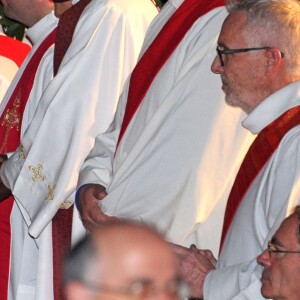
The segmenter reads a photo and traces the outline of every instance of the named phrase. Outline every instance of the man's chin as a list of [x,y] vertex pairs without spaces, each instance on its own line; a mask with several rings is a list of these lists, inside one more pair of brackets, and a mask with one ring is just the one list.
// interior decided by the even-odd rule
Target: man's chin
[[238,102],[239,101],[237,101],[234,99],[233,99],[229,96],[225,94],[225,101],[227,105],[234,107],[239,107]]
[[266,284],[262,283],[261,291],[261,295],[262,294],[264,298],[268,299],[272,299],[273,295],[272,296],[272,291],[270,289],[268,284]]

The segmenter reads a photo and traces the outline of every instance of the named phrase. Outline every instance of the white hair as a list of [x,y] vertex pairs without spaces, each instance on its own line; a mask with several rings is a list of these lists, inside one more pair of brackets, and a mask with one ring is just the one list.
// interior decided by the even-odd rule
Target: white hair
[[229,13],[234,13],[240,11],[247,13],[248,20],[247,20],[253,34],[252,36],[247,37],[249,42],[257,44],[250,45],[253,47],[266,46],[279,48],[277,49],[284,53],[287,66],[291,72],[300,72],[300,66],[300,0],[228,0],[227,5],[227,9]]

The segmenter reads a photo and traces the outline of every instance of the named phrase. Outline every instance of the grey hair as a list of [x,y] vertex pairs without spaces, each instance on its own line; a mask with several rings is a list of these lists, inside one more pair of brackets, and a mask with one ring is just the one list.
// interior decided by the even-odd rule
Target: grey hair
[[[250,42],[262,43],[260,45],[254,44],[250,47],[268,46],[277,48],[285,54],[287,67],[293,72],[294,71],[298,72],[300,68],[300,50],[299,46],[300,42],[300,0],[227,0],[227,9],[229,13],[234,13],[240,11],[246,12],[248,19],[248,24],[255,34],[253,36],[253,40],[251,42],[251,37],[247,37]],[[257,40],[258,36],[260,40]]]
[[95,260],[97,253],[97,249],[95,244],[91,235],[87,235],[74,246],[71,250],[66,256],[64,260],[63,272],[64,282],[65,285],[70,282],[78,282],[83,283],[88,280],[88,275],[91,271],[92,264]]

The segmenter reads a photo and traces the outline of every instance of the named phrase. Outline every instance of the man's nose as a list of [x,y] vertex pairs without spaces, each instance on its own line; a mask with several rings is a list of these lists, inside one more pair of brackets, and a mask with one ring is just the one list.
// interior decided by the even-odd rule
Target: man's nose
[[271,262],[270,258],[270,254],[268,250],[266,250],[262,252],[257,258],[257,260],[258,264],[259,264],[265,267],[270,266]]
[[224,68],[221,64],[220,58],[216,55],[214,60],[211,66],[211,70],[213,73],[218,74],[222,73]]

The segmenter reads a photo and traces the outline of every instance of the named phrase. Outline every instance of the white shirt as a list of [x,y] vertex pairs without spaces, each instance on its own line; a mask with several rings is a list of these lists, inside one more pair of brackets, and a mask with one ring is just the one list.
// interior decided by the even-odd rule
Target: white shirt
[[[144,222],[154,224],[165,233],[170,241],[187,246],[194,243],[201,247],[210,248],[216,253],[218,249],[224,211],[228,194],[238,167],[252,139],[252,135],[248,134],[240,125],[243,113],[239,109],[228,107],[225,103],[219,77],[211,73],[210,66],[216,54],[216,42],[223,21],[227,14],[224,7],[214,10],[199,18],[187,33],[174,52],[155,78],[142,103],[129,125],[113,160],[116,143],[126,105],[128,86],[127,81],[113,125],[106,133],[97,135],[95,146],[82,168],[78,186],[88,183],[99,183],[107,187],[108,195],[99,202],[104,212],[118,217],[134,219]],[[146,36],[142,52],[146,50],[166,22],[183,1],[169,0],[153,23]]]
[[[264,299],[260,293],[260,282],[261,270],[256,261],[256,257],[267,247],[267,243],[278,228],[285,217],[290,214],[295,206],[300,203],[300,170],[299,166],[300,158],[300,125],[287,132],[274,154],[249,188],[236,214],[225,241],[221,255],[218,261],[218,269],[209,273],[205,281],[204,296],[205,300],[216,299],[222,300],[237,299]],[[300,105],[300,81],[297,81],[276,92],[258,105],[244,121],[243,125],[255,135],[288,109]]]

